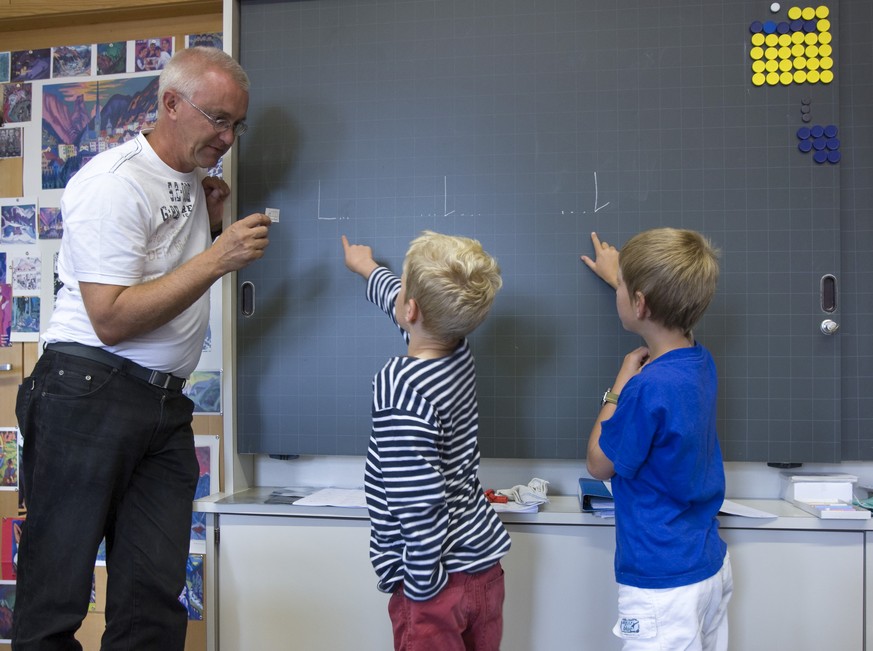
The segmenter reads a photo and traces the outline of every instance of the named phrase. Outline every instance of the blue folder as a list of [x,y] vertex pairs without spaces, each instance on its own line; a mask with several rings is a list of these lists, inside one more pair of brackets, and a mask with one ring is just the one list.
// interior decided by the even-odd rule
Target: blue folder
[[579,492],[578,494],[582,511],[590,512],[614,509],[613,503],[613,497],[609,489],[603,481],[587,477],[579,477]]

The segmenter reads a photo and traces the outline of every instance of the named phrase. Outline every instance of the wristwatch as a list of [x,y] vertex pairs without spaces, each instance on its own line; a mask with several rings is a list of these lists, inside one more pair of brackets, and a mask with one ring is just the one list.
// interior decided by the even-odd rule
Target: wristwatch
[[618,404],[619,394],[612,392],[611,387],[604,392],[601,402],[601,407],[607,403]]

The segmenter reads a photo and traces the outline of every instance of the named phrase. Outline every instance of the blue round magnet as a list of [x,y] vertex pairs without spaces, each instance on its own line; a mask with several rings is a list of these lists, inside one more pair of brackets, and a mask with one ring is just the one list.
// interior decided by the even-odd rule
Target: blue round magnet
[[835,150],[833,151],[829,151],[827,157],[829,162],[835,164],[839,162],[841,158],[841,153]]
[[[773,21],[767,21],[763,23],[763,29],[764,33],[769,34],[775,33],[776,29],[776,23]],[[812,20],[808,22],[813,22]]]
[[817,32],[817,24],[815,20],[804,21],[803,27],[803,31],[807,33]]
[[828,150],[839,150],[840,142],[838,138],[829,138],[826,142],[826,146]]
[[824,150],[826,147],[826,140],[822,137],[813,139],[813,148],[817,150]]
[[763,24],[759,21],[753,21],[750,25],[750,32],[754,34],[755,33],[760,33],[763,29]]
[[790,30],[793,32],[798,32],[803,30],[803,21],[799,19],[790,21]]
[[800,127],[797,131],[797,135],[798,139],[803,140],[807,140],[810,136],[810,128],[806,127]]
[[790,30],[790,26],[788,22],[782,21],[776,25],[776,31],[780,34],[787,34]]
[[808,153],[812,148],[812,141],[808,139],[803,139],[798,144],[798,149],[804,153]]
[[811,136],[814,138],[821,138],[824,134],[824,130],[822,126],[818,125],[814,125],[811,129]]
[[823,151],[817,151],[813,154],[813,158],[815,162],[820,164],[824,163],[828,160],[828,156],[827,152]]
[[838,129],[835,125],[828,125],[824,127],[824,135],[829,138],[833,138],[837,135]]

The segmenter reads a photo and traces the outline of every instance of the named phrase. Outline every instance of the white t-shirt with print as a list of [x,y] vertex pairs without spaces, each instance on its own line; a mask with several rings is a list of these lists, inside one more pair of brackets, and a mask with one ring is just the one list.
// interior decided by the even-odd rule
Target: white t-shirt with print
[[98,155],[73,176],[62,197],[61,208],[64,230],[58,262],[59,280],[63,283],[51,321],[43,336],[46,342],[71,341],[104,348],[149,368],[187,378],[198,363],[209,318],[209,296],[208,292],[173,320],[153,331],[114,346],[105,346],[98,338],[86,313],[79,289],[79,282],[131,286],[158,278],[172,271],[211,245],[210,228],[202,182],[203,170],[183,174],[169,167],[155,153],[142,133],[137,138]]

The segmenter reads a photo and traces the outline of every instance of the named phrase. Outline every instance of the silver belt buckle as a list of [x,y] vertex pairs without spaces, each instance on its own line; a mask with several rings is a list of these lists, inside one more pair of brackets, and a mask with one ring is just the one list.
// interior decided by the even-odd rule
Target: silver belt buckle
[[167,389],[171,380],[172,376],[169,374],[162,373],[157,371],[152,371],[149,379],[149,383],[156,386],[160,388]]

